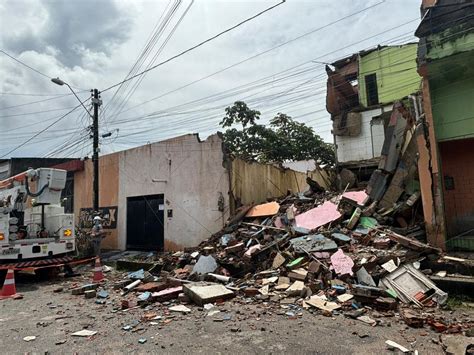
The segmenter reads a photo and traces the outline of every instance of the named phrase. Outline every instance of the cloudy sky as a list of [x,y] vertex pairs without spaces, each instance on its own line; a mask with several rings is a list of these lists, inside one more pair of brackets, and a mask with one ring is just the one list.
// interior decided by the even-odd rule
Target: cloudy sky
[[[90,118],[82,106],[66,116],[78,103],[67,87],[53,84],[49,78],[58,77],[70,84],[82,100],[88,99],[91,87],[103,91],[100,115],[101,134],[111,132],[113,136],[102,139],[102,154],[187,133],[200,133],[203,138],[218,130],[225,107],[237,100],[244,100],[253,108],[262,112],[262,121],[266,122],[280,111],[310,125],[327,141],[331,141],[331,123],[325,109],[325,79],[324,64],[378,44],[398,44],[415,40],[412,34],[418,23],[420,0],[288,0],[283,4],[228,33],[123,85],[107,90],[128,76],[155,65],[276,4],[279,0],[42,0],[5,0],[0,3],[0,51],[0,92],[0,156],[86,156],[91,152],[88,129]],[[27,68],[8,56],[5,52],[39,72]],[[31,141],[26,141],[52,124]]]

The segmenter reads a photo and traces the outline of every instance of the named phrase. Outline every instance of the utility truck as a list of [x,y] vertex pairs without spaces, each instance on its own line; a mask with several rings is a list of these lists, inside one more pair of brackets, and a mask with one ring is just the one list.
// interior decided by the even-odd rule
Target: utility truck
[[0,263],[11,263],[30,260],[46,259],[75,252],[74,215],[64,212],[64,208],[61,204],[61,192],[65,188],[67,175],[65,170],[50,168],[31,169],[0,182]]

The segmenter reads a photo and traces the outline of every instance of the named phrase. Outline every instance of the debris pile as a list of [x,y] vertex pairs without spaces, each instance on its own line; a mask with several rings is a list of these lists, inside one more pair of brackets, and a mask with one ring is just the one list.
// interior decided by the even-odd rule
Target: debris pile
[[[448,295],[436,286],[424,273],[420,265],[425,258],[437,259],[441,251],[415,239],[396,233],[367,212],[373,208],[365,191],[347,191],[341,194],[330,192],[319,192],[309,189],[306,193],[291,194],[276,201],[254,206],[243,206],[229,221],[227,226],[197,247],[180,252],[158,254],[154,267],[148,271],[141,270],[126,274],[124,278],[115,282],[114,289],[121,294],[120,304],[115,304],[118,311],[142,306],[151,311],[155,303],[165,307],[167,314],[175,312],[183,314],[190,312],[189,305],[195,303],[211,315],[220,313],[212,306],[232,298],[245,304],[259,302],[276,309],[289,318],[299,317],[304,310],[329,316],[340,314],[372,326],[386,323],[384,317],[395,316],[415,328],[428,326],[439,332],[460,332],[470,325],[449,322],[435,315],[436,306],[445,304]],[[96,303],[103,303],[108,293],[97,289],[97,283],[72,289],[72,294],[83,294],[87,297],[97,297]],[[164,320],[156,312],[148,311],[144,316],[144,321]]]
[[[278,309],[277,313],[292,318],[301,316],[304,310],[329,316],[340,314],[372,326],[387,323],[384,317],[396,316],[412,328],[428,326],[439,332],[459,332],[474,324],[452,321],[436,316],[436,307],[446,304],[448,295],[433,283],[422,263],[439,259],[442,251],[425,243],[420,195],[416,182],[416,153],[415,136],[399,106],[389,124],[396,134],[386,139],[378,169],[373,174],[365,190],[348,190],[350,183],[346,185],[343,193],[326,191],[316,182],[308,178],[308,191],[292,194],[262,204],[240,207],[229,220],[224,228],[196,247],[179,252],[151,255],[146,259],[153,262],[153,268],[128,274],[114,285],[116,292],[120,292],[120,302],[115,304],[117,311],[145,306],[144,320],[167,322],[171,312],[188,313],[192,303],[204,308],[208,315],[220,313],[212,306],[231,299],[244,304],[256,302]],[[92,285],[85,285],[71,291],[96,299],[96,303],[103,303],[107,295]],[[151,310],[156,303],[163,307],[168,315],[166,319]],[[96,268],[96,280],[102,276]],[[134,325],[124,325],[132,329]]]

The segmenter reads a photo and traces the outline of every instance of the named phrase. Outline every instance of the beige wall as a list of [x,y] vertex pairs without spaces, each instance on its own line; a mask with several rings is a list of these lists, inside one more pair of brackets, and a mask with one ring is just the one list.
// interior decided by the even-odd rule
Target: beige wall
[[[107,229],[108,235],[103,244],[104,248],[125,250],[127,242],[127,197],[164,194],[164,236],[165,250],[177,250],[198,245],[201,241],[208,238],[223,227],[231,212],[229,174],[224,158],[221,138],[217,135],[212,135],[204,141],[200,141],[197,135],[187,135],[100,157],[100,207],[118,206],[117,221],[117,229]],[[306,174],[269,165],[250,163],[237,159],[231,163],[231,174],[232,194],[245,204],[262,202],[269,198],[285,195],[288,189],[294,192],[307,190]],[[76,172],[75,176],[74,209],[78,222],[80,209],[92,207],[92,163],[89,159],[85,165],[84,171]],[[331,176],[325,171],[314,171],[307,174],[326,188]],[[220,211],[218,202],[221,195],[224,203],[224,211]],[[166,212],[173,209],[173,216],[169,219]]]
[[[260,203],[265,201],[270,198],[286,195],[289,189],[292,193],[305,191],[308,187],[306,183],[307,174],[287,169],[277,167],[273,165],[267,164],[250,163],[239,159],[232,160],[231,176],[232,192],[235,199],[243,204]],[[323,170],[308,172],[308,176],[319,183],[323,187],[327,187],[331,180],[330,174]]]

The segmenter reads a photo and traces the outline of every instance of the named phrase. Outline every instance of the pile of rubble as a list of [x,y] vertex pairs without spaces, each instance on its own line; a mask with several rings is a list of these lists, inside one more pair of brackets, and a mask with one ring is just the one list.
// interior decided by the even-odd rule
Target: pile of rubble
[[[420,269],[422,259],[440,259],[440,251],[415,239],[395,233],[367,213],[372,207],[367,205],[368,195],[363,191],[351,191],[340,194],[317,191],[313,189],[260,205],[242,207],[229,221],[226,227],[196,248],[174,253],[159,254],[153,268],[148,271],[140,270],[115,281],[114,288],[120,292],[121,301],[117,308],[146,307],[158,303],[174,311],[185,313],[190,310],[186,305],[193,303],[211,312],[212,305],[236,297],[239,303],[260,302],[275,308],[288,317],[297,317],[305,310],[329,316],[342,314],[373,326],[383,323],[382,316],[399,316],[411,327],[429,325],[438,332],[461,332],[473,324],[448,321],[434,312],[435,308],[446,303],[448,295],[436,286]],[[72,291],[79,294],[90,292],[92,298],[100,295],[93,291],[98,285],[87,285]]]

